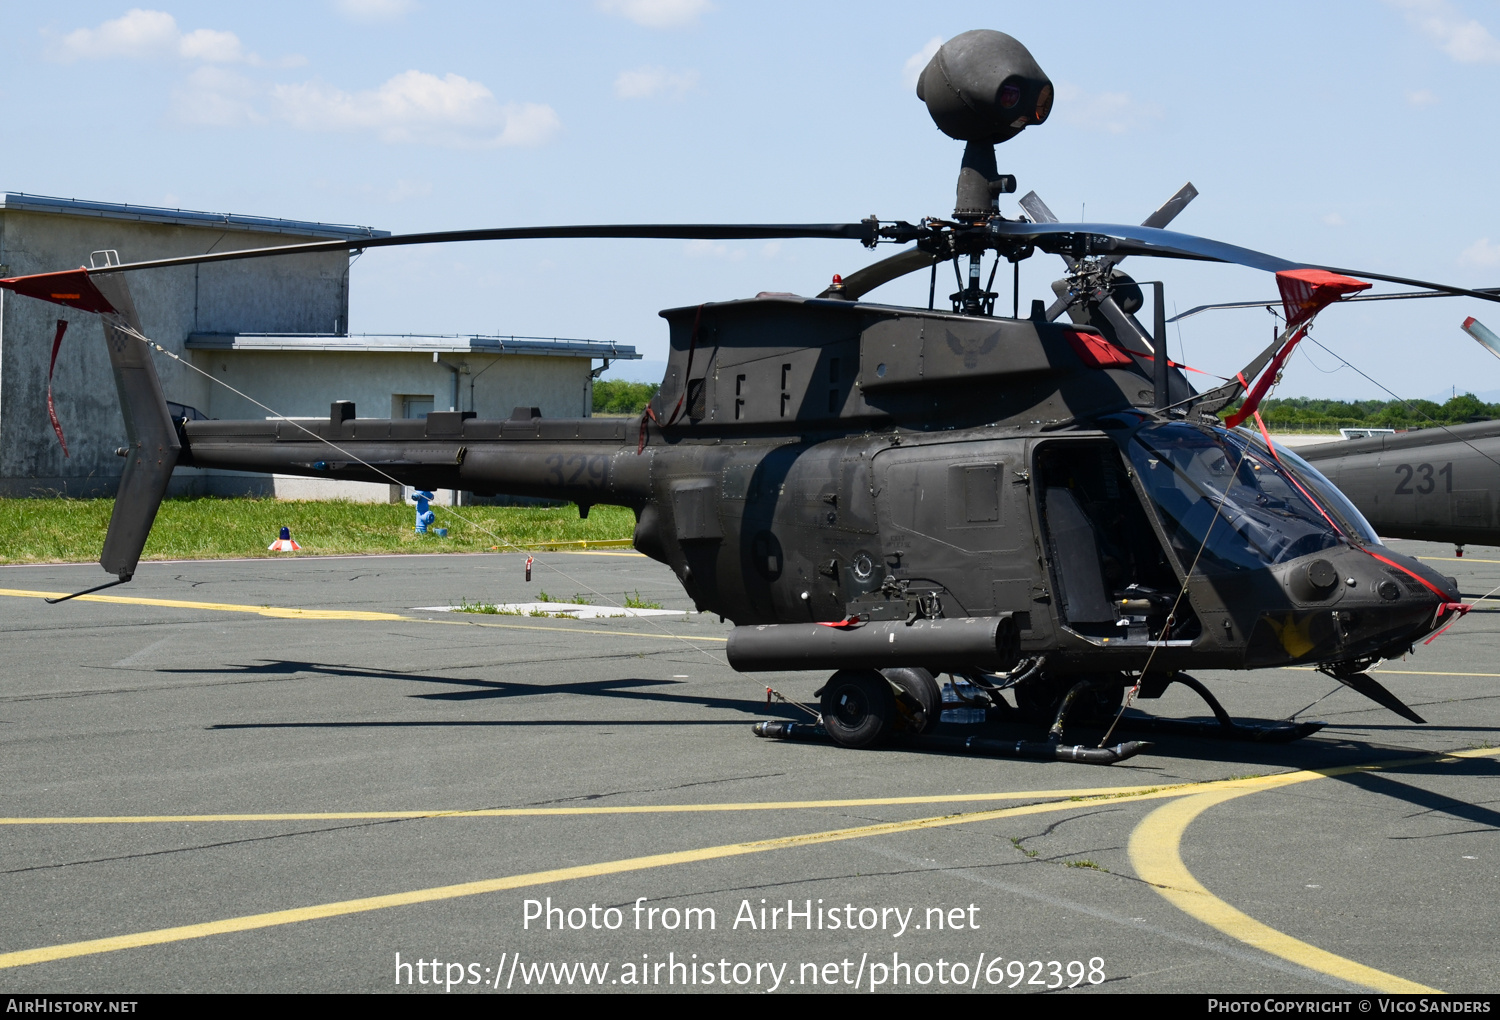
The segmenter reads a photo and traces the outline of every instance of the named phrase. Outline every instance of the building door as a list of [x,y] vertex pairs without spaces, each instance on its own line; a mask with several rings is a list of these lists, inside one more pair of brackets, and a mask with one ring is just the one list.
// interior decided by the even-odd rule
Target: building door
[[406,419],[423,418],[434,409],[434,395],[399,395],[393,403],[399,402],[400,417]]

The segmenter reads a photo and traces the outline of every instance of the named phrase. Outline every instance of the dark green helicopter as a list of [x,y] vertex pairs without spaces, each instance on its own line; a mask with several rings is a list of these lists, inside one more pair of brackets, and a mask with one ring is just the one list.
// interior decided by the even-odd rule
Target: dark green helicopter
[[[946,42],[923,72],[917,90],[941,131],[966,143],[952,218],[831,224],[582,226],[489,229],[325,242],[81,269],[0,281],[15,292],[101,314],[129,437],[119,494],[100,563],[122,583],[130,579],[175,465],[453,488],[631,507],[636,513],[635,548],[671,567],[698,608],[734,621],[727,658],[740,671],[828,670],[817,731],[850,748],[872,745],[894,730],[920,734],[939,720],[938,673],[964,678],[970,701],[1053,729],[1046,741],[969,740],[975,750],[1109,763],[1139,752],[1139,742],[1089,748],[1061,743],[1064,715],[1112,716],[1128,686],[1147,698],[1180,681],[1208,699],[1223,737],[1286,740],[1314,731],[1320,724],[1235,725],[1186,669],[1251,669],[1310,663],[1384,704],[1412,714],[1363,671],[1441,626],[1459,609],[1455,582],[1382,546],[1356,509],[1306,461],[1221,425],[1215,413],[1239,391],[1196,392],[1157,341],[1134,317],[1141,290],[1116,267],[1127,254],[1231,262],[1277,273],[1325,301],[1339,297],[1343,270],[1317,267],[1162,229],[1192,196],[1190,186],[1140,226],[1056,223],[1033,195],[1030,219],[1001,217],[997,200],[1016,185],[996,168],[995,145],[1048,118],[1054,89],[1026,48],[1004,33],[974,30]],[[130,271],[243,258],[407,244],[539,238],[836,238],[912,245],[811,297],[780,294],[666,310],[671,350],[661,390],[641,420],[548,419],[521,407],[505,422],[440,411],[420,420],[357,419],[353,403],[334,402],[327,422],[174,420],[125,281]],[[995,316],[996,293],[980,283],[983,256],[1016,263],[1039,251],[1064,256],[1070,269],[1052,309],[1033,301],[1029,315]],[[936,269],[950,261],[960,282],[947,310],[867,303],[866,292],[907,272]],[[811,726],[763,722],[758,734],[794,737]]]

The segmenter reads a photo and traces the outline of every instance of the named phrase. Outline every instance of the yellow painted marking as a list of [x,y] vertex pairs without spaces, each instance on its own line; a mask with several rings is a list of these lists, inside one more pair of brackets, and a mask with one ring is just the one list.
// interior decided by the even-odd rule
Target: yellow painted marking
[[1500,563],[1500,560],[1481,559],[1466,557],[1413,557],[1419,560],[1424,561],[1454,562],[1495,564]]
[[548,550],[553,551],[566,555],[605,556],[612,556],[644,558],[644,554],[632,551],[628,552],[588,551],[558,550]]
[[[1186,791],[1188,786],[1158,787],[1135,786],[1071,789],[798,801],[574,807],[538,807],[459,810],[271,813],[178,815],[18,817],[0,817],[0,825],[87,824],[355,820],[383,820],[398,819],[554,816],[790,810],[999,801],[1003,800],[1126,797],[1161,790]],[[1194,790],[1201,784],[1189,784]]]
[[[1389,669],[1382,667],[1375,667],[1366,671],[1372,674],[1407,675],[1422,676],[1456,676],[1471,677],[1500,678],[1500,673],[1466,672],[1416,671]],[[1282,670],[1297,671],[1317,671],[1317,667],[1275,667]]]
[[633,637],[688,641],[727,642],[728,637],[686,635],[668,632],[610,630],[584,627],[564,627],[490,622],[474,620],[401,618],[409,622],[445,625],[468,626],[560,632],[570,634],[595,634],[615,637],[628,636]]
[[1378,991],[1394,993],[1433,993],[1439,990],[1357,963],[1270,928],[1215,896],[1188,871],[1180,856],[1180,841],[1188,825],[1209,807],[1246,795],[1337,775],[1469,758],[1500,756],[1500,749],[1477,749],[1388,762],[1289,773],[1221,784],[1218,788],[1187,796],[1152,811],[1132,832],[1127,850],[1138,876],[1179,909],[1235,939],[1299,965]]
[[[492,879],[251,915],[0,954],[0,969],[295,923],[567,881],[791,848],[1061,810],[1081,805],[1073,800],[870,825],[639,857]],[[1157,793],[1142,796],[1174,796],[1178,793]]]
[[[642,637],[677,640],[727,642],[727,637],[694,636],[677,634],[626,631],[579,627],[565,627],[461,620],[416,618],[393,613],[347,610],[323,610],[204,602],[109,595],[79,595],[76,600],[108,603],[244,613],[286,619],[330,620],[427,623],[547,631],[571,634],[587,633],[619,637],[623,634]],[[0,596],[31,598],[58,598],[68,593],[0,588]]]
[[[412,619],[397,614],[363,611],[335,610],[317,610],[202,602],[95,594],[79,596],[80,601],[246,613],[278,618],[332,620],[397,621]],[[0,596],[35,598],[58,598],[69,593],[61,592],[48,592],[0,588]]]
[[[639,857],[265,913],[0,954],[0,969],[262,928],[572,880],[719,859],[775,850],[1065,810],[1099,803],[1100,795],[871,825]],[[1485,749],[1310,772],[1297,772],[1245,780],[1233,780],[1101,795],[1110,799],[1146,800],[1184,798],[1177,803],[1205,800],[1204,807],[1246,794],[1343,773],[1500,754],[1500,749]],[[1253,925],[1260,924],[1217,900],[1186,871],[1176,847],[1182,832],[1203,807],[1181,820],[1169,840],[1153,839],[1150,828],[1140,842],[1153,857],[1162,857],[1166,867],[1174,860],[1179,873],[1172,876],[1188,894],[1187,906],[1171,897],[1159,883],[1157,891],[1200,920],[1193,893],[1217,904]],[[1261,929],[1282,939],[1274,945],[1299,955],[1286,957],[1306,966],[1316,953],[1328,961],[1406,990],[1432,990],[1324,952],[1260,925]],[[1163,811],[1151,813],[1132,835],[1130,849],[1133,863],[1145,878],[1137,850],[1139,833]],[[1208,787],[1206,793],[1184,796],[1184,790]]]
[[1379,668],[1368,670],[1373,674],[1382,674],[1428,676],[1446,676],[1469,677],[1500,678],[1500,673],[1462,672],[1416,671],[1398,670]]

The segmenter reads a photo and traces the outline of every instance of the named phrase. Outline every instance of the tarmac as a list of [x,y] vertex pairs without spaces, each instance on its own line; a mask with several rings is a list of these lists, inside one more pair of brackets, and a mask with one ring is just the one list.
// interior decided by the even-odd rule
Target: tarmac
[[[410,556],[146,563],[131,584],[55,606],[40,599],[104,581],[97,565],[0,567],[0,993],[224,992],[857,991],[1328,993],[1499,991],[1500,769],[1500,596],[1482,604],[1442,636],[1376,675],[1429,722],[1416,726],[1310,669],[1196,673],[1238,719],[1326,719],[1322,732],[1287,746],[1162,735],[1139,757],[1110,767],[982,757],[918,746],[852,752],[826,743],[756,739],[753,721],[808,718],[794,703],[767,704],[766,686],[810,704],[822,674],[736,675],[723,660],[729,624],[695,612],[667,568],[629,551],[538,554],[535,582],[524,582],[521,554]],[[584,619],[411,608],[566,601],[577,594],[599,604],[654,601],[683,615]],[[1500,550],[1391,542],[1455,576],[1471,598],[1500,586]],[[1196,696],[1177,686],[1143,708],[1160,716],[1207,718]],[[996,727],[996,736],[1037,738],[1022,727]]]

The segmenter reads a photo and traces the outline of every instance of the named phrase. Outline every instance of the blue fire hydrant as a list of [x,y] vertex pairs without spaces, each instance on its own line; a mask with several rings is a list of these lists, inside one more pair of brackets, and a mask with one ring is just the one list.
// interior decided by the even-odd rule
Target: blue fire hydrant
[[419,534],[425,534],[430,526],[435,520],[435,513],[429,508],[429,501],[435,496],[431,491],[420,490],[413,493],[411,497],[416,502],[415,532]]

